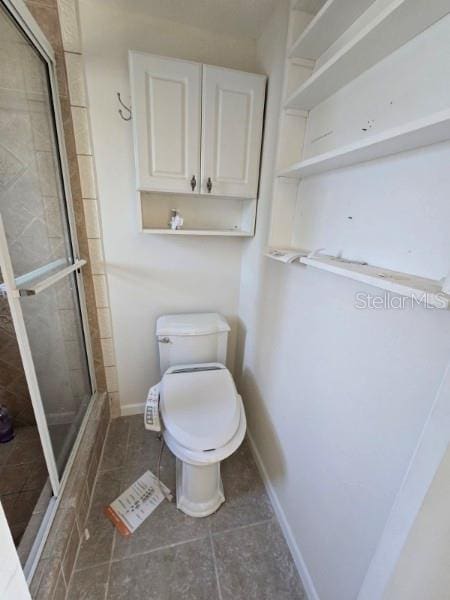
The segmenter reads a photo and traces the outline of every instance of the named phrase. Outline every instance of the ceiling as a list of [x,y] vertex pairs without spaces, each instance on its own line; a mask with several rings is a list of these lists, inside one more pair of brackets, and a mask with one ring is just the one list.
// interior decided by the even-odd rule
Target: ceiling
[[109,6],[115,6],[123,10],[144,14],[158,18],[168,19],[181,23],[236,37],[249,37],[254,39],[258,38],[262,31],[265,23],[270,16],[278,0],[99,0]]

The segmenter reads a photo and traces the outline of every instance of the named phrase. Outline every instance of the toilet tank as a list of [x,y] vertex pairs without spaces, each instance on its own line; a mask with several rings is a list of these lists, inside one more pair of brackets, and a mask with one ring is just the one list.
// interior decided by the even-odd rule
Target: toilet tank
[[226,358],[228,335],[230,327],[224,317],[217,313],[200,313],[196,314],[185,314],[165,315],[157,318],[156,331],[159,349],[161,375],[171,366],[196,363],[215,362],[225,364]]

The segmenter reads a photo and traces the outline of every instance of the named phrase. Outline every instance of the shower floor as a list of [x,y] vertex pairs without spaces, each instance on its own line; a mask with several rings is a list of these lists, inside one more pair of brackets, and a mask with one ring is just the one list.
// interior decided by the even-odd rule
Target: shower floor
[[15,430],[15,437],[12,441],[0,445],[0,499],[8,521],[15,544],[17,547],[33,514],[38,499],[47,479],[47,471],[37,428],[30,425],[19,427]]

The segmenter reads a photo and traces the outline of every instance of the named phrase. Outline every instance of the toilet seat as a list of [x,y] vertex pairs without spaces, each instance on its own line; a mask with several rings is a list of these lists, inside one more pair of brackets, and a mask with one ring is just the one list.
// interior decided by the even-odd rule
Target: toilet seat
[[220,362],[172,367],[165,372],[160,387],[160,408],[165,427],[169,434],[180,445],[194,452],[211,452],[226,445],[235,435],[241,421],[241,404],[230,372]]
[[243,442],[246,432],[246,418],[241,396],[238,397],[240,408],[240,419],[238,427],[234,435],[226,445],[211,451],[198,451],[192,450],[181,445],[170,433],[166,428],[163,433],[164,440],[170,450],[179,460],[192,465],[203,466],[219,463],[233,454]]

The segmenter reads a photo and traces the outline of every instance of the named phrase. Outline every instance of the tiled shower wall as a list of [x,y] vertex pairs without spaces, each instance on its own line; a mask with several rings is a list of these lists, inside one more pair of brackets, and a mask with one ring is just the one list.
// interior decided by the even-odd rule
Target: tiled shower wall
[[88,106],[81,50],[81,41],[76,0],[27,0],[26,4],[51,43],[55,53],[61,106],[63,118],[65,140],[69,163],[71,186],[81,258],[88,259],[88,266],[83,270],[89,321],[98,389],[108,391],[111,400],[113,416],[119,412],[118,390],[108,292],[104,265],[101,224],[99,216],[95,168],[89,124]]

